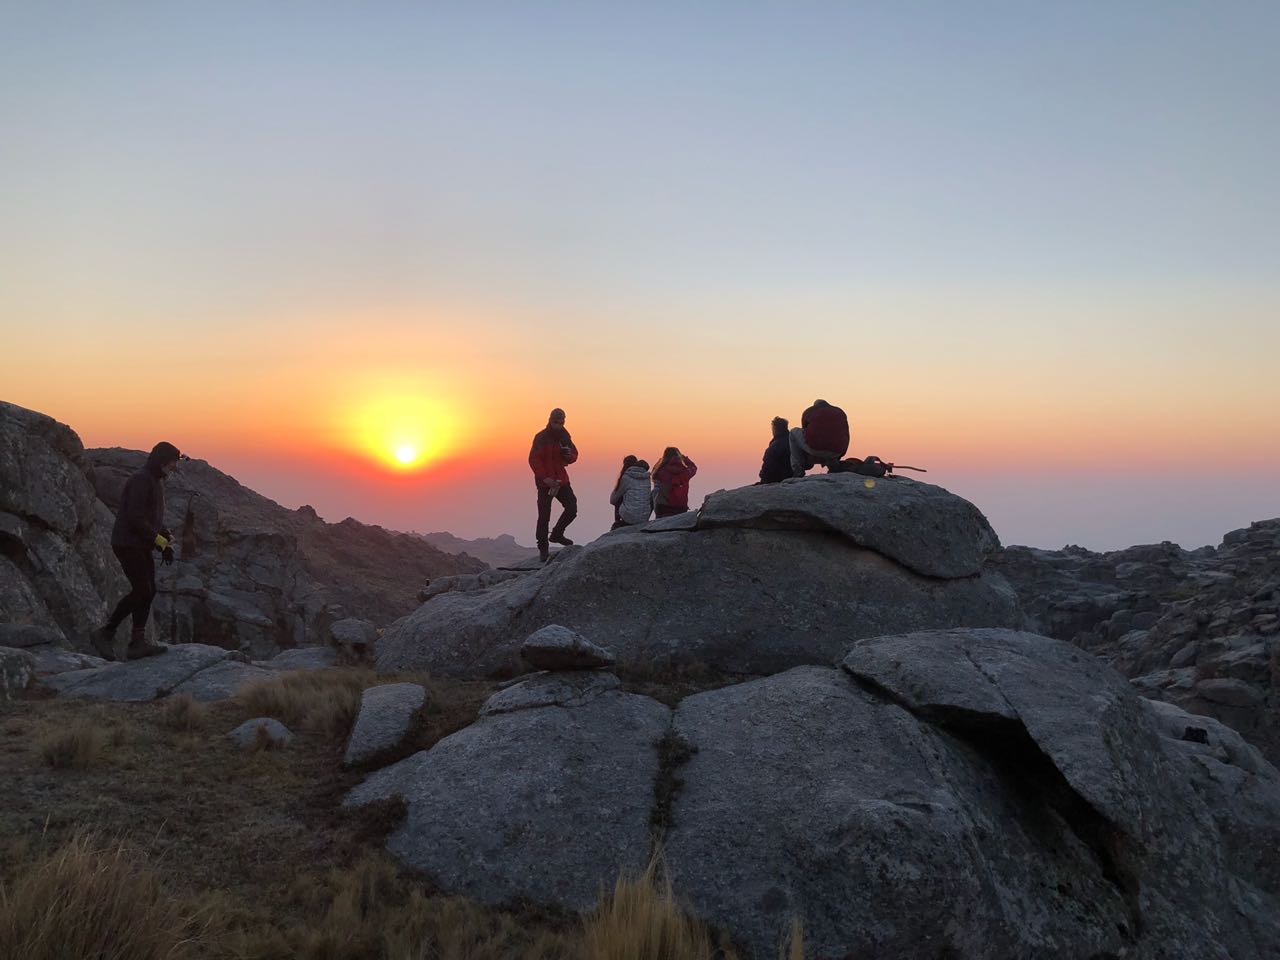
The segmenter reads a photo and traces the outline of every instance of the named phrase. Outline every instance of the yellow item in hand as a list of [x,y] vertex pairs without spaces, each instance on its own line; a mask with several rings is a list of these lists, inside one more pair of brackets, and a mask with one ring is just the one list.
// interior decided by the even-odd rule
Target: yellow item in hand
[[156,534],[155,543],[156,547],[163,550],[169,547],[169,540],[162,535]]

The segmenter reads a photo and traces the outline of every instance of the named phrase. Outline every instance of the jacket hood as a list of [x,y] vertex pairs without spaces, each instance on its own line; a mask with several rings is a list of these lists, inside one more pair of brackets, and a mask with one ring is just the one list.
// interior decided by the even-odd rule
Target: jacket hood
[[624,470],[624,475],[630,477],[647,481],[649,474],[647,469],[638,465],[633,465]]
[[177,447],[170,443],[162,441],[154,446],[147,458],[146,468],[153,473],[159,474],[161,467],[168,463],[177,461],[181,455]]

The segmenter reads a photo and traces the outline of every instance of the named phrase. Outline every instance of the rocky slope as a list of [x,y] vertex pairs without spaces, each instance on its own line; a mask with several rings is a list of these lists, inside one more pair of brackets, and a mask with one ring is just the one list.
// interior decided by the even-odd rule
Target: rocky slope
[[[166,481],[166,522],[177,538],[177,563],[162,570],[154,617],[159,639],[175,643],[199,642],[243,650],[260,659],[282,648],[329,642],[329,625],[352,616],[383,625],[415,608],[417,591],[425,579],[485,570],[482,561],[445,553],[415,537],[349,519],[330,525],[307,506],[291,512],[202,461],[190,460]],[[142,452],[119,449],[95,449],[87,452],[99,497],[114,511],[126,480],[146,459]]]
[[1075,546],[1056,551],[1010,546],[992,561],[1014,585],[1034,629],[1085,648],[1108,661],[1148,696],[1172,702],[1194,713],[1216,717],[1241,732],[1274,760],[1280,759],[1280,518],[1228,533],[1219,547],[1187,551],[1169,542],[1098,554]]
[[518,899],[582,910],[623,869],[638,870],[660,842],[677,895],[702,917],[726,928],[758,958],[770,957],[794,916],[803,919],[809,949],[817,956],[1260,958],[1280,952],[1280,774],[1228,728],[1143,699],[1104,663],[1060,641],[1007,630],[950,630],[856,642],[840,668],[811,666],[686,697],[673,709],[647,696],[625,692],[609,672],[574,671],[536,675],[491,697],[475,724],[368,778],[346,801],[352,807],[400,796],[408,816],[389,838],[388,849],[450,891],[494,904]]
[[518,642],[540,627],[556,622],[610,645],[626,669],[656,671],[692,663],[713,672],[765,674],[804,663],[831,664],[854,639],[907,629],[952,626],[1018,626],[1022,617],[1010,585],[985,567],[986,557],[1000,545],[986,520],[973,505],[941,488],[899,477],[870,482],[853,475],[822,475],[711,494],[700,511],[609,533],[590,544],[561,551],[550,564],[527,573],[492,571],[431,584],[421,608],[389,627],[376,645],[379,670],[425,669],[454,676],[488,676],[515,670]]

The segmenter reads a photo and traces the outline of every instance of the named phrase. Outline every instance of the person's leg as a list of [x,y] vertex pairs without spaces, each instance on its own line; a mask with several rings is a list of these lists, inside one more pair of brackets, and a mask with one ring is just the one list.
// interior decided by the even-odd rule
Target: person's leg
[[803,477],[806,471],[812,467],[814,463],[811,453],[804,440],[804,433],[803,428],[797,427],[792,429],[789,434],[789,442],[790,458],[793,477]]
[[133,618],[130,643],[127,652],[128,659],[132,660],[159,654],[165,651],[165,647],[147,640],[146,635],[146,626],[156,591],[155,563],[153,551],[145,550],[144,557],[147,593],[134,607],[132,614]]
[[536,543],[543,561],[547,560],[548,552],[548,529],[550,518],[552,496],[545,486],[539,481],[537,485],[537,510]]
[[567,545],[572,545],[572,541],[565,537],[564,532],[567,527],[577,516],[577,505],[576,496],[569,484],[563,484],[555,496],[562,505],[562,512],[549,536],[549,540]]

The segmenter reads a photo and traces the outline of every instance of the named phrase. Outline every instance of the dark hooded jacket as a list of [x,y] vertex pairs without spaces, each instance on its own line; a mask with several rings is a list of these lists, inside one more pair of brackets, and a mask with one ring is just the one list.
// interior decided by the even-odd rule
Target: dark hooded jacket
[[161,442],[152,449],[143,468],[129,478],[124,488],[112,533],[112,546],[154,548],[156,537],[164,527],[164,512],[163,465],[178,459],[180,451],[170,443]]
[[764,453],[759,477],[760,483],[774,483],[779,482],[792,476],[792,467],[790,457],[790,443],[787,429],[783,427],[780,431],[776,429],[772,440]]

